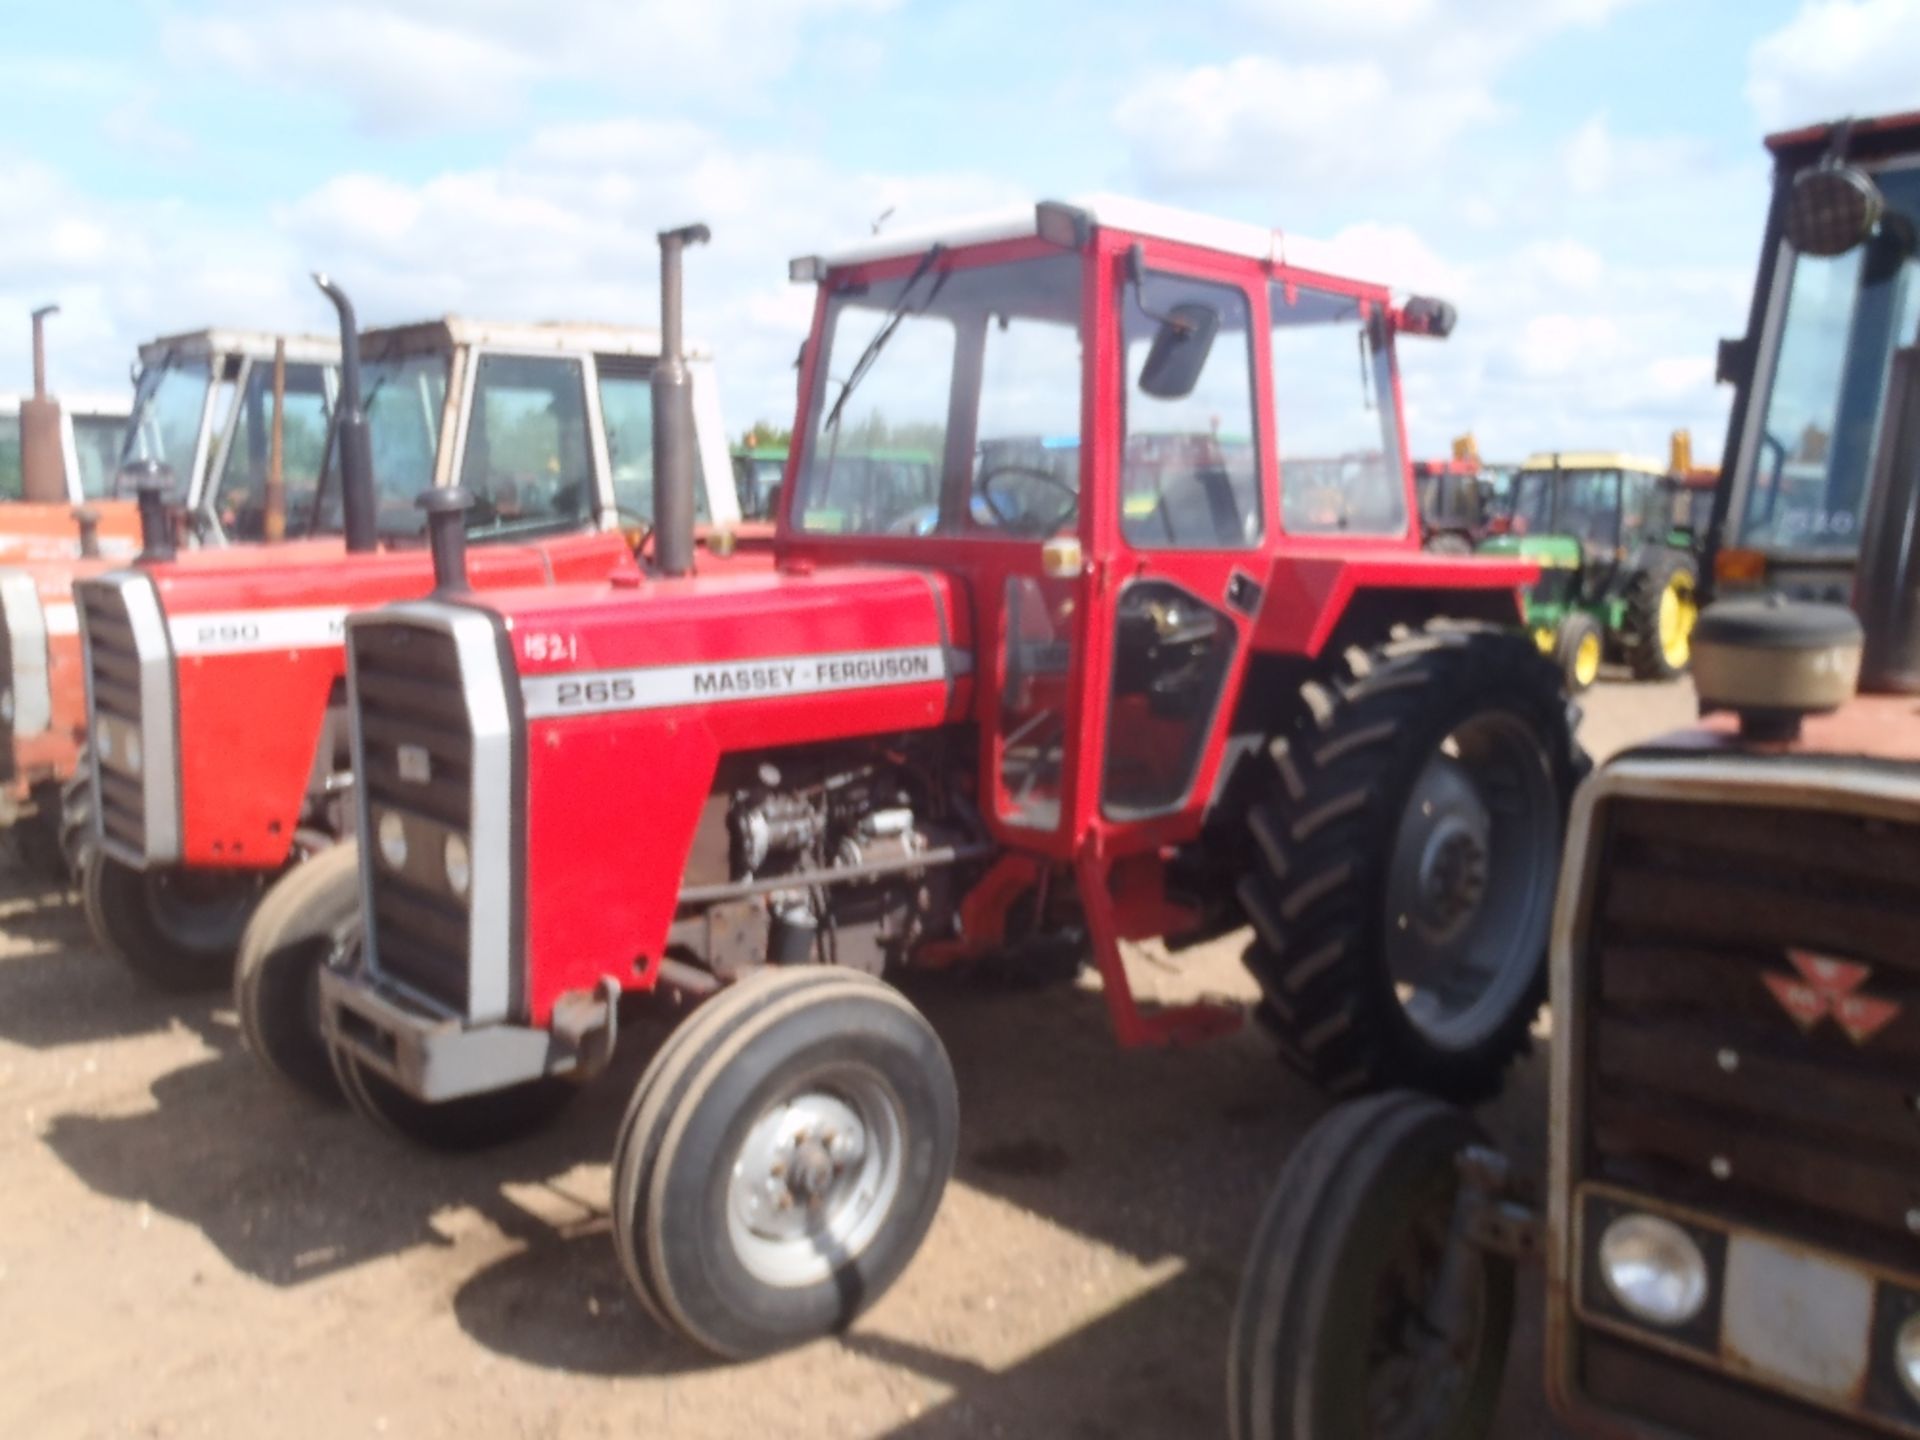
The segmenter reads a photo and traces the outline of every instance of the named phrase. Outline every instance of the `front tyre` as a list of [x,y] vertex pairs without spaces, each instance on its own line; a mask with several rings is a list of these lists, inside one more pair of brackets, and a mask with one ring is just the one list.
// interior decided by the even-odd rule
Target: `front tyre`
[[91,929],[98,942],[147,982],[164,991],[182,993],[216,988],[231,982],[234,954],[266,881],[255,872],[221,872],[177,868],[154,871],[139,871],[90,846],[84,853],[80,877],[83,905]]
[[958,1107],[954,1077],[942,1044],[922,1016],[892,988],[870,977],[815,967],[758,971],[697,1010],[655,1058],[637,1089],[616,1144],[613,1233],[623,1267],[638,1297],[661,1323],[720,1356],[735,1358],[767,1353],[845,1328],[898,1278],[926,1235],[950,1175],[957,1143]]
[[1692,631],[1697,615],[1697,573],[1693,558],[1681,551],[1653,550],[1629,585],[1624,623],[1624,649],[1637,679],[1668,680],[1683,674],[1690,664]]
[[1263,989],[1260,1016],[1276,1034],[1285,1060],[1335,1095],[1403,1086],[1470,1103],[1497,1091],[1506,1066],[1523,1051],[1544,992],[1544,964],[1558,863],[1571,793],[1587,762],[1576,743],[1558,668],[1520,631],[1437,624],[1369,651],[1350,650],[1338,674],[1303,686],[1296,713],[1265,751],[1266,772],[1246,819],[1253,843],[1238,894],[1255,932],[1244,959]]
[[[1402,1092],[1341,1104],[1318,1122],[1289,1159],[1260,1223],[1243,1273],[1229,1346],[1228,1399],[1232,1440],[1324,1440],[1328,1437],[1390,1437],[1394,1440],[1475,1440],[1488,1432],[1497,1401],[1513,1319],[1513,1267],[1506,1258],[1476,1248],[1464,1254],[1459,1294],[1443,1298],[1439,1281],[1459,1180],[1455,1158],[1480,1137],[1464,1113],[1438,1102]],[[1447,1314],[1457,1317],[1451,1344],[1446,1329]]]
[[1589,689],[1598,678],[1604,656],[1604,638],[1599,625],[1591,615],[1581,611],[1571,611],[1562,621],[1555,634],[1555,658],[1561,669],[1567,693],[1577,695]]
[[271,1074],[311,1097],[338,1104],[343,1096],[321,1027],[320,974],[335,957],[357,953],[363,931],[356,843],[343,843],[296,867],[270,889],[243,934],[234,968],[235,1006],[247,1046]]

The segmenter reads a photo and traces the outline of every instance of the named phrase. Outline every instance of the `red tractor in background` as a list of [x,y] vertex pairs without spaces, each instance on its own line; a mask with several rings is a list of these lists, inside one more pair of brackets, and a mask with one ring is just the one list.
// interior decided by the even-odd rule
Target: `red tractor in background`
[[[360,856],[340,848],[281,882],[249,929],[235,987],[251,1045],[283,1077],[310,1075],[315,1051],[302,1007],[317,977],[331,1064],[352,1105],[380,1123],[432,1144],[475,1144],[535,1125],[609,1059],[626,995],[701,1000],[640,1081],[614,1154],[615,1241],[634,1290],[663,1323],[722,1355],[758,1352],[843,1326],[900,1273],[927,1230],[954,1158],[957,1096],[941,1042],[883,975],[905,967],[1056,959],[1062,943],[1090,947],[1122,1043],[1194,1041],[1239,1024],[1237,1007],[1139,1008],[1128,985],[1122,942],[1157,935],[1176,948],[1253,923],[1247,955],[1285,1058],[1336,1093],[1401,1083],[1468,1098],[1496,1086],[1539,1006],[1555,858],[1581,757],[1557,674],[1517,625],[1530,566],[1423,554],[1402,428],[1396,337],[1449,333],[1452,307],[1352,276],[1335,251],[1273,231],[1122,200],[1040,206],[793,262],[794,279],[819,285],[772,571],[693,576],[666,527],[651,571],[606,584],[471,592],[455,513],[439,516],[438,594],[347,622]],[[935,487],[876,485],[870,455],[931,454]],[[662,426],[661,494],[691,490],[691,459]],[[1299,475],[1317,492],[1299,512],[1282,502]]]
[[[0,703],[0,767],[4,767],[3,815],[25,860],[41,872],[68,879],[77,835],[64,818],[65,794],[80,771],[87,724],[83,655],[72,583],[125,564],[137,548],[139,528],[133,478],[147,467],[163,467],[184,486],[186,529],[195,543],[208,545],[302,533],[304,511],[270,529],[265,516],[269,498],[312,494],[319,472],[336,378],[338,346],[329,339],[217,328],[166,337],[142,344],[132,414],[117,426],[110,456],[95,436],[95,453],[83,487],[55,449],[67,450],[79,432],[36,415],[34,406],[60,407],[44,393],[40,318],[35,325],[37,400],[29,406],[22,439],[25,504],[0,506],[10,527],[31,516],[31,534],[0,550],[0,667],[7,703]],[[77,494],[85,501],[81,508],[60,502]]]
[[[650,377],[661,348],[655,330],[586,325],[478,323],[454,318],[356,333],[345,294],[321,281],[339,311],[344,362],[328,479],[287,500],[314,537],[294,543],[176,554],[164,515],[154,520],[140,564],[78,585],[93,745],[84,830],[93,840],[79,868],[88,917],[98,940],[140,974],[169,990],[228,983],[236,944],[261,892],[288,865],[333,843],[346,824],[341,804],[352,782],[344,717],[343,619],[353,610],[428,591],[433,579],[417,498],[458,482],[481,501],[466,519],[477,545],[473,581],[482,587],[632,577],[652,502]],[[696,493],[695,516],[729,539],[737,516],[711,363],[693,364],[698,458],[707,483]],[[245,525],[253,511],[243,502],[232,513]]]
[[1496,1412],[1521,1267],[1545,1263],[1545,1388],[1571,1432],[1614,1440],[1737,1435],[1798,1440],[1920,1435],[1920,954],[1920,267],[1920,113],[1830,124],[1769,138],[1775,185],[1745,339],[1724,343],[1722,372],[1737,386],[1707,544],[1719,593],[1692,633],[1702,723],[1615,755],[1579,793],[1553,923],[1549,1166],[1544,1188],[1458,1109],[1417,1094],[1386,1094],[1335,1107],[1295,1147],[1254,1238],[1232,1330],[1228,1393],[1234,1440],[1320,1440],[1331,1435],[1443,1440],[1485,1434]]

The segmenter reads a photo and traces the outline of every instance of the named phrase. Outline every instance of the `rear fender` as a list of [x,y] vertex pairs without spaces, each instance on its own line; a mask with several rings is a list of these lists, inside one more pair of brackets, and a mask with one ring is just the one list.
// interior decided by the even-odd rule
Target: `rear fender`
[[1378,643],[1398,624],[1415,626],[1441,617],[1518,626],[1523,620],[1523,589],[1538,577],[1539,564],[1526,558],[1447,557],[1419,551],[1359,559],[1283,556],[1275,560],[1254,632],[1253,645],[1257,652],[1315,659],[1348,645]]

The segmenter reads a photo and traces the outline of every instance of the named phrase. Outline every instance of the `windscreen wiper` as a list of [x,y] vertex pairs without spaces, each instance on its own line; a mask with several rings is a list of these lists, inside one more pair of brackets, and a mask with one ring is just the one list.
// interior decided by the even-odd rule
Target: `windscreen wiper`
[[922,310],[936,298],[950,272],[942,272],[921,304],[910,312],[909,300],[915,287],[934,266],[947,247],[936,243],[924,255],[905,283],[895,304],[853,365],[823,424],[823,430],[835,430],[850,395],[871,369],[880,354],[906,316]]

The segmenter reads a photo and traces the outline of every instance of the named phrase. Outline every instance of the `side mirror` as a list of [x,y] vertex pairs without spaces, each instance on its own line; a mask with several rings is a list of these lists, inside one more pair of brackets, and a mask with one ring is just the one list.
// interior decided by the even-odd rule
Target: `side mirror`
[[1195,303],[1182,303],[1163,316],[1140,371],[1138,382],[1141,392],[1159,399],[1179,399],[1191,394],[1203,370],[1219,327],[1219,314],[1210,307]]
[[1736,339],[1726,338],[1719,339],[1716,359],[1715,378],[1717,384],[1744,385],[1751,377],[1754,347],[1748,336]]
[[1871,237],[1885,210],[1884,198],[1871,177],[1853,165],[1829,162],[1795,176],[1788,198],[1784,226],[1788,240],[1800,253],[1829,258],[1844,254]]

